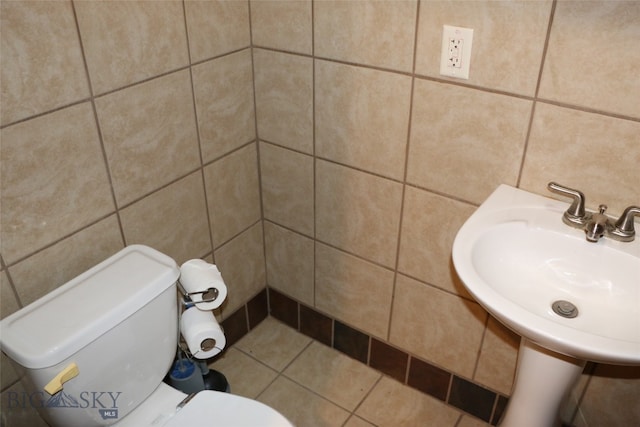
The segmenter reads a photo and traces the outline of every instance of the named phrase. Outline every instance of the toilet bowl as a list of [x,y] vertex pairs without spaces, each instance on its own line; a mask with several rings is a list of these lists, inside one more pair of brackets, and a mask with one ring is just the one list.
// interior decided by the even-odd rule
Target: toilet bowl
[[40,396],[40,404],[33,406],[51,427],[85,427],[115,425],[119,427],[172,427],[229,426],[292,427],[286,418],[273,409],[257,401],[221,392],[203,391],[189,396],[162,382],[172,363],[177,350],[178,334],[178,308],[175,285],[181,272],[173,259],[147,246],[131,245],[41,298],[0,321],[0,348],[16,365],[17,371],[23,374],[22,382],[30,396]]

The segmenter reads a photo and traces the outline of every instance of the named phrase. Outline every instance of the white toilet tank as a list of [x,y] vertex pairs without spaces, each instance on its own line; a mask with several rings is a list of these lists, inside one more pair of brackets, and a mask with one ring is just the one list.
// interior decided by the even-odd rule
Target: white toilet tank
[[[133,245],[128,247],[0,322],[0,347],[11,359],[23,368],[25,378],[23,382],[28,389],[27,404],[34,406],[51,426],[82,427],[109,425],[118,421],[134,409],[156,389],[169,369],[176,352],[178,328],[177,323],[177,301],[175,284],[179,276],[179,269],[174,260],[158,251],[142,245]],[[52,396],[44,388],[50,381],[75,362],[78,374],[62,383],[63,389]]]

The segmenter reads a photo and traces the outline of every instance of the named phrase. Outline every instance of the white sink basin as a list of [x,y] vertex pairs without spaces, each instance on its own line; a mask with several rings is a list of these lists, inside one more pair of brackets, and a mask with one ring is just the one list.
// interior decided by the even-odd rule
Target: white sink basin
[[[458,233],[453,246],[453,259],[456,271],[469,291],[486,310],[520,335],[544,347],[579,359],[618,364],[640,364],[640,238],[625,243],[603,238],[596,243],[587,242],[583,231],[564,225],[562,215],[568,204],[511,187],[502,184],[465,223]],[[572,302],[579,312],[575,318],[566,318],[552,311],[552,304],[559,300]]]

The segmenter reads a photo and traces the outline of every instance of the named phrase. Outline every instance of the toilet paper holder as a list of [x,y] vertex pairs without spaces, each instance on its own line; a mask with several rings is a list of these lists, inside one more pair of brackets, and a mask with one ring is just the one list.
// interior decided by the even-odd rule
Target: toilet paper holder
[[[187,292],[180,283],[178,280],[179,288],[184,298],[182,303],[185,305],[189,304],[189,305],[193,304],[197,305],[201,303],[207,303],[215,301],[218,298],[220,291],[212,286],[205,290],[191,292]],[[202,295],[202,300],[195,301],[190,297],[194,295]]]

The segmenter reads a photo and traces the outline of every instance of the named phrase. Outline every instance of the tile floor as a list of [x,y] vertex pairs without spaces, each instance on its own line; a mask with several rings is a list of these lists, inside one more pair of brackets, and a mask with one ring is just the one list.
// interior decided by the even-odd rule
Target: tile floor
[[225,374],[230,384],[232,393],[258,400],[278,410],[298,427],[384,427],[418,426],[435,427],[485,427],[489,425],[410,387],[404,385],[355,360],[300,333],[269,316],[209,366]]

